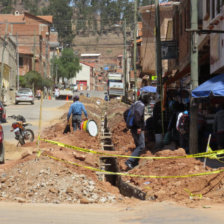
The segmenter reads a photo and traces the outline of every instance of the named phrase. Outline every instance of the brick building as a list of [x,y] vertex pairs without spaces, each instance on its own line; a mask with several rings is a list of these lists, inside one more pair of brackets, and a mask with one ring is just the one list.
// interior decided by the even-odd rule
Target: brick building
[[50,34],[51,36],[50,29],[53,20],[52,16],[35,16],[26,12],[23,14],[18,13],[20,12],[15,12],[15,14],[0,14],[0,34],[3,35],[6,33],[8,37],[13,37],[16,41],[18,47],[19,57],[19,74],[24,75],[28,72],[34,70],[46,77],[50,77]]

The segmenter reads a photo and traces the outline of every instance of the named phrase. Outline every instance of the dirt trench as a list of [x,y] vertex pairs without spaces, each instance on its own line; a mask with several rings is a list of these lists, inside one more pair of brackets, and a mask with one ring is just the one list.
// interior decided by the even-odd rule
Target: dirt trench
[[[40,143],[41,156],[37,157],[38,148],[36,142],[24,146],[20,148],[22,154],[14,156],[13,151],[13,147],[9,145],[6,153],[12,153],[15,158],[0,167],[0,201],[12,201],[34,203],[81,203],[85,204],[92,203],[132,203],[139,199],[129,198],[134,195],[131,190],[131,194],[126,186],[131,186],[143,195],[142,199],[152,202],[172,201],[192,207],[199,206],[211,206],[211,204],[222,203],[224,195],[224,185],[223,173],[186,178],[149,178],[131,177],[125,176],[121,177],[105,176],[102,180],[102,173],[98,170],[102,168],[101,163],[102,156],[95,153],[91,153],[81,152],[70,148],[59,146],[44,142]],[[109,102],[106,110],[107,114],[106,118],[107,128],[103,125],[104,131],[110,135],[110,141],[103,144],[109,145],[109,150],[114,149],[110,153],[125,155],[130,155],[135,147],[132,137],[123,120],[123,112],[127,109],[128,105],[115,100]],[[189,159],[168,159],[160,160],[152,159],[148,160],[142,159],[139,161],[139,165],[129,172],[131,174],[161,176],[176,176],[206,172],[215,170],[209,167],[204,168],[203,163],[198,160],[193,158]],[[103,152],[102,138],[102,134],[92,138],[87,132],[82,131],[72,132],[65,135],[62,133],[66,123],[66,113],[70,105],[69,102],[64,108],[65,114],[61,117],[42,133],[42,137],[54,141],[60,142],[80,148],[89,149],[99,152]],[[105,116],[105,101],[95,98],[87,98],[83,96],[80,100],[84,103],[90,118],[96,121],[100,130],[102,123],[102,115]],[[172,150],[168,149],[162,149],[153,154],[151,146],[147,146],[145,153],[141,156],[176,156],[185,155],[185,151],[181,149]],[[117,158],[115,163],[109,156],[109,161],[105,161],[106,164],[112,164],[112,171],[126,172],[125,159],[121,158]],[[121,191],[117,188],[119,178],[125,186],[120,187]]]

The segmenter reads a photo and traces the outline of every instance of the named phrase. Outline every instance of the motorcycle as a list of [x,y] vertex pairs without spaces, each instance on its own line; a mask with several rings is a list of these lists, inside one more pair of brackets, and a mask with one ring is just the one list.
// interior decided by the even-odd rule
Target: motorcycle
[[16,145],[20,144],[23,145],[28,142],[33,142],[34,140],[34,133],[31,129],[25,128],[30,125],[32,124],[26,123],[26,119],[21,115],[16,116],[14,115],[11,116],[7,116],[17,121],[15,122],[13,122],[12,125],[12,129],[11,131],[15,133],[15,139],[18,140],[18,144]]

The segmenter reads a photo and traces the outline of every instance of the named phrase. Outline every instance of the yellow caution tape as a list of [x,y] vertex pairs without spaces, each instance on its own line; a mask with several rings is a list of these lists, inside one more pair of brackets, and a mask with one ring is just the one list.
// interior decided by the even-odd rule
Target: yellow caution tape
[[88,166],[81,165],[77,163],[69,161],[52,156],[45,153],[46,154],[42,154],[42,155],[58,161],[73,165],[93,171],[97,172],[101,172],[101,173],[106,175],[109,174],[111,175],[126,176],[140,178],[158,178],[162,179],[181,178],[185,178],[201,176],[207,175],[218,174],[224,172],[224,169],[207,172],[202,173],[185,175],[175,176],[162,176],[148,175],[144,175],[132,174],[125,172],[126,173],[118,172],[114,172],[102,170],[101,169]]
[[39,150],[37,153],[37,157],[40,158],[40,157],[42,153],[43,152]]
[[203,195],[201,194],[193,194],[190,190],[186,189],[184,189],[189,195],[190,199],[192,199],[197,198],[202,199]]
[[56,145],[66,148],[69,148],[77,151],[89,153],[100,155],[108,156],[112,157],[127,158],[147,159],[173,159],[192,158],[199,158],[206,157],[212,159],[216,159],[218,158],[214,155],[220,155],[224,154],[224,150],[220,150],[207,152],[190,155],[180,156],[161,157],[143,157],[124,155],[112,154],[108,153],[95,151],[91,149],[86,149],[66,144],[51,140],[43,139],[39,139],[42,141]]

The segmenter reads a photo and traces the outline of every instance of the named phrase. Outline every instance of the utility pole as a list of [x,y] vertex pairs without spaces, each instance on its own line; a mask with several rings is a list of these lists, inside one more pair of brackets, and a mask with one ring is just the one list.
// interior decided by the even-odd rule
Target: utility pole
[[34,72],[35,70],[35,62],[36,48],[36,31],[34,31],[34,40],[33,53],[33,63],[32,68]]
[[4,99],[3,100],[4,96],[4,93],[2,87],[3,87],[3,83],[2,80],[3,82],[4,67],[4,52],[7,45],[7,40],[8,26],[8,22],[6,22],[5,34],[4,37],[3,44],[2,55],[1,68],[0,83],[0,94],[2,102]]
[[159,0],[155,0],[155,27],[156,35],[155,33],[156,39],[156,67],[157,85],[157,92],[159,96],[159,98],[161,102],[161,113],[162,131],[163,136],[164,134],[164,123],[163,104],[163,97],[162,78],[162,67],[161,50],[161,46],[160,21],[160,13]]
[[[198,87],[198,43],[197,41],[198,37],[198,33],[195,31],[198,30],[198,1],[192,0],[191,0],[191,30],[196,30],[192,32],[191,33],[191,91],[197,87]],[[195,103],[193,98],[191,96],[190,105],[190,126],[189,145],[189,149],[191,154],[197,153],[198,151],[198,141],[197,122],[197,118],[198,108],[196,103]]]
[[155,20],[156,42],[156,66],[157,84],[157,92],[159,95],[161,100],[162,92],[162,68],[161,53],[161,49],[160,26],[160,15],[159,0],[155,0]]
[[16,32],[16,52],[17,66],[17,90],[19,90],[19,52],[18,47],[19,49],[18,39],[18,35]]
[[56,81],[55,82],[57,86],[58,83],[58,64],[56,64]]
[[123,31],[124,33],[124,58],[123,63],[124,63],[123,67],[124,75],[124,99],[126,103],[127,100],[127,84],[126,86],[127,82],[127,51],[126,44],[127,46],[126,42],[127,44],[126,29],[126,19],[124,19]]
[[134,90],[135,102],[137,99],[137,76],[136,63],[137,45],[136,41],[137,31],[137,0],[135,0],[134,5],[134,46],[133,59],[134,75],[134,81],[135,79],[134,84],[135,82],[134,86]]

